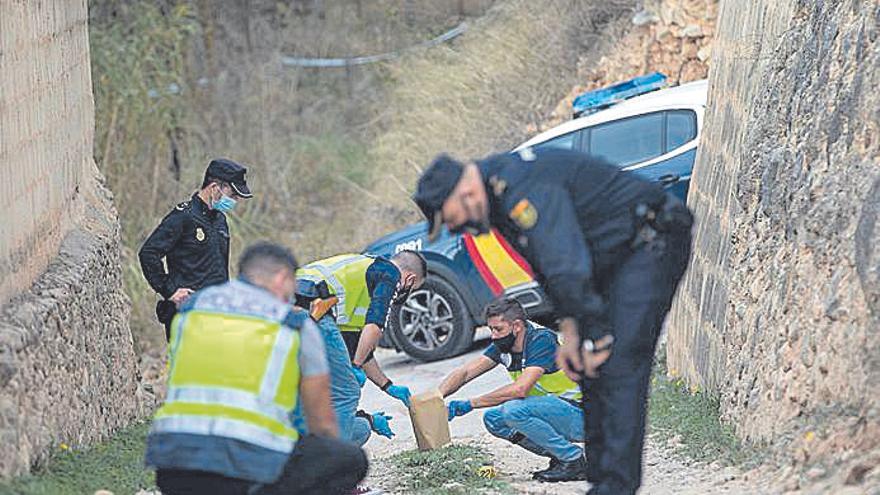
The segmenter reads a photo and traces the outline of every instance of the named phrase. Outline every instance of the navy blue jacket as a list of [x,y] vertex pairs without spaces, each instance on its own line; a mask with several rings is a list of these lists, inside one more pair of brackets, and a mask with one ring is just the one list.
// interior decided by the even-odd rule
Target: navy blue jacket
[[558,316],[578,318],[581,333],[592,338],[605,334],[605,302],[601,295],[601,280],[631,253],[630,246],[635,235],[635,209],[638,204],[658,205],[663,203],[665,194],[661,187],[582,153],[563,150],[537,150],[527,149],[519,153],[493,155],[478,163],[490,199],[490,221],[512,245],[516,246],[536,271],[539,280],[554,301]]
[[[179,288],[189,288],[197,291],[208,286],[224,283],[229,280],[228,264],[230,235],[225,216],[222,212],[212,209],[202,201],[198,194],[194,194],[190,201],[181,203],[165,217],[144,243],[139,252],[139,260],[144,276],[151,287],[166,300]],[[166,259],[168,272],[163,265],[162,258]]]

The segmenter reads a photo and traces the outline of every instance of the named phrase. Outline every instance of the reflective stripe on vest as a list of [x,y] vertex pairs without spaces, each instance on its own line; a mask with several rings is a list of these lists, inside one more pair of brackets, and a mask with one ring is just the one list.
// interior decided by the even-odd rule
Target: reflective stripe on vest
[[223,418],[206,418],[198,416],[179,416],[156,417],[152,424],[152,431],[162,433],[175,433],[225,437],[256,445],[271,450],[283,453],[290,453],[294,449],[296,438],[288,438],[274,434],[260,427],[245,422]]
[[336,321],[342,331],[360,331],[365,324],[370,302],[369,292],[366,285],[366,271],[375,259],[364,255],[349,254],[336,256],[308,264],[297,272],[297,277],[317,283],[323,280],[327,283],[334,295],[339,299],[335,307]]
[[167,392],[166,401],[208,404],[223,404],[228,405],[257,414],[263,415],[282,423],[287,420],[288,414],[284,407],[264,400],[259,396],[242,391],[232,389],[208,387],[190,387],[170,387]]
[[283,453],[291,453],[299,436],[291,422],[291,413],[296,407],[300,375],[298,357],[300,342],[299,327],[306,315],[296,315],[289,319],[297,329],[291,329],[281,323],[248,315],[225,314],[209,310],[193,310],[180,314],[174,327],[173,344],[170,354],[169,388],[166,401],[156,414],[152,427],[152,432],[211,435],[231,438]]

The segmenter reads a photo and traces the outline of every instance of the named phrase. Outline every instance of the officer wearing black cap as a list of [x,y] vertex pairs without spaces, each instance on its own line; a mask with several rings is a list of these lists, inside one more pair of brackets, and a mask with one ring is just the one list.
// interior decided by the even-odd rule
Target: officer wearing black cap
[[580,381],[584,390],[587,478],[592,484],[590,494],[634,494],[641,483],[641,456],[644,438],[646,402],[655,346],[664,319],[689,259],[692,217],[685,205],[660,187],[586,155],[567,150],[534,150],[527,148],[517,153],[500,154],[465,165],[445,155],[439,156],[421,176],[414,199],[429,221],[431,235],[436,235],[443,223],[452,231],[486,232],[493,226],[521,252],[532,265],[555,304],[564,341],[557,354],[557,362],[570,378]]
[[[226,159],[215,159],[209,164],[200,190],[193,194],[190,200],[178,204],[162,221],[144,243],[139,252],[141,268],[148,283],[164,299],[157,303],[156,312],[158,320],[165,325],[167,339],[170,334],[170,324],[179,306],[194,292],[205,287],[226,282],[229,278],[228,264],[230,236],[225,214],[233,209],[238,200],[253,197],[245,178],[247,169],[234,161]],[[163,264],[163,257],[167,265],[167,272]]]

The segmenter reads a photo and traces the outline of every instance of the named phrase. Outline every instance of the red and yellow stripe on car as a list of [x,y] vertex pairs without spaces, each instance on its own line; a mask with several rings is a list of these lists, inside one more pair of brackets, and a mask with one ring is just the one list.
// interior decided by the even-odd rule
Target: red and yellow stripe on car
[[462,237],[470,257],[481,276],[495,296],[500,296],[506,289],[533,281],[534,277],[532,269],[526,260],[514,249],[507,242],[494,228],[490,233],[477,236],[466,234]]

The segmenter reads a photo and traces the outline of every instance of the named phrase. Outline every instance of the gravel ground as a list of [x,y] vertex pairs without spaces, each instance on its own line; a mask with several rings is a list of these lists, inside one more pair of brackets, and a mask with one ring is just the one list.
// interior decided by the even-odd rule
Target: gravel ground
[[[673,449],[654,438],[649,437],[645,454],[645,477],[641,494],[695,494],[785,493],[784,485],[775,481],[767,470],[744,473],[736,468],[695,462],[671,453]],[[531,472],[546,467],[546,460],[489,435],[482,426],[482,412],[478,410],[463,417],[457,418],[450,425],[453,442],[465,442],[481,446],[492,454],[500,477],[512,485],[512,493],[564,495],[585,493],[586,482],[547,484],[531,480]],[[417,448],[406,408],[369,383],[364,389],[361,406],[370,412],[382,410],[394,417],[391,423],[396,435],[392,440],[374,436],[365,446],[373,463],[367,485],[388,489],[394,485],[394,475],[387,460],[393,454]],[[448,372],[482,352],[478,347],[467,354],[445,361],[430,363],[419,363],[402,354],[386,351],[376,353],[384,370],[396,383],[409,386],[414,394],[435,388]],[[508,381],[507,374],[499,367],[463,388],[454,398],[466,398],[486,392]]]
[[[805,475],[791,467],[781,469],[770,465],[760,466],[750,471],[743,471],[735,467],[694,461],[675,453],[674,446],[658,438],[649,436],[645,449],[643,485],[640,494],[674,495],[721,494],[826,494],[855,495],[859,494],[880,495],[880,490],[871,487],[880,486],[880,468],[873,469],[866,475],[875,482],[849,487],[839,478],[847,473],[843,471],[811,479],[811,470]],[[481,447],[492,455],[499,477],[511,485],[510,493],[560,495],[583,494],[587,486],[585,482],[546,484],[531,480],[531,472],[546,467],[546,460],[488,434],[482,424],[482,411],[478,410],[453,421],[450,426],[453,443],[467,443]],[[392,494],[396,476],[387,459],[397,453],[415,449],[416,445],[407,409],[396,400],[389,397],[369,383],[363,390],[361,407],[371,412],[382,410],[394,417],[391,423],[396,436],[391,440],[373,435],[365,447],[371,459],[371,471],[365,483],[373,487],[380,487]],[[434,389],[449,371],[478,355],[486,342],[478,342],[470,353],[441,362],[423,363],[412,360],[405,355],[386,350],[378,350],[377,356],[386,372],[396,383],[409,386],[414,394]],[[468,385],[452,398],[461,399],[484,393],[508,382],[508,375],[499,367]],[[160,379],[148,380],[160,397],[163,389]],[[162,495],[157,492],[141,491],[136,495]],[[153,366],[156,375],[161,374],[158,366]]]

